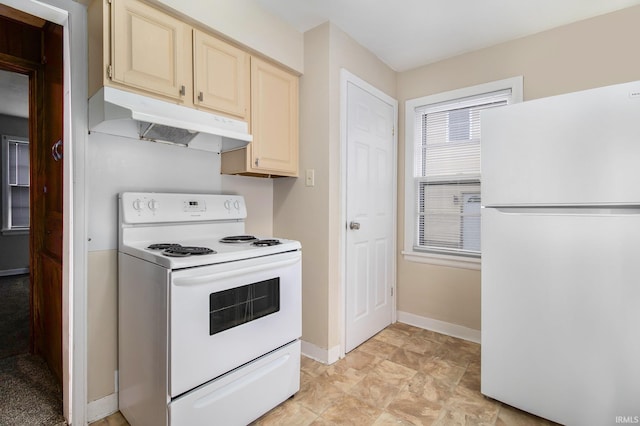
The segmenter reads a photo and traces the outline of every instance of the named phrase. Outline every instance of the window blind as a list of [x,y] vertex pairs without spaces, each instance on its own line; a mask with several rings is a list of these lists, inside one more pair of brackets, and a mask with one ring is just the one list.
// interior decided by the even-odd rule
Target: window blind
[[419,250],[476,256],[480,255],[480,207],[481,203],[480,176],[481,110],[508,104],[511,96],[511,89],[499,91],[422,106],[415,109],[415,126],[414,179],[416,224],[415,249]]
[[29,228],[30,219],[29,214],[30,167],[29,160],[29,145],[27,140],[3,136],[3,149],[5,157],[5,163],[2,168],[5,168],[6,184],[4,198],[4,207],[7,211],[4,215],[3,229],[20,229]]

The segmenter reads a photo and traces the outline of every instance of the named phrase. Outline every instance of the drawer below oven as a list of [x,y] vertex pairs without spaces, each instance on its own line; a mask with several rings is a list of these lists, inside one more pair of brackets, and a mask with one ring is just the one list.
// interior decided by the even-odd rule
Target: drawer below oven
[[169,411],[169,426],[208,426],[214,424],[233,426],[234,425],[245,425],[256,419],[297,392],[300,386],[300,340],[296,341],[251,362],[170,402]]

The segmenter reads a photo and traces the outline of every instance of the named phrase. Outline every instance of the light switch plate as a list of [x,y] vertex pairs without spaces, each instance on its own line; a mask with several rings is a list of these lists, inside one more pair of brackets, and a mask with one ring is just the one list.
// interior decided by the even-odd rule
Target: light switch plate
[[306,172],[306,176],[305,185],[309,187],[313,187],[315,184],[315,170],[313,169],[307,169]]

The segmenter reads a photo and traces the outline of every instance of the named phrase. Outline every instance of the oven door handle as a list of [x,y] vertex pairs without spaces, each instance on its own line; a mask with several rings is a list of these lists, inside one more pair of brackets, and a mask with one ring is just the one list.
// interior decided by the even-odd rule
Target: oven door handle
[[209,274],[187,277],[175,277],[172,281],[173,285],[181,287],[201,285],[202,284],[209,284],[213,281],[251,273],[282,268],[293,265],[300,262],[301,258],[298,253],[295,257],[279,261],[271,262],[258,265]]

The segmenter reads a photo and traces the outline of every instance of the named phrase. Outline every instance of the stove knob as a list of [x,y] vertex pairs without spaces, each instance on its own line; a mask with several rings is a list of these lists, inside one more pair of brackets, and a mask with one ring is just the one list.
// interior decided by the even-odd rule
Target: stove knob
[[158,210],[159,205],[158,201],[154,199],[152,199],[148,202],[148,206],[150,210],[154,212]]
[[235,201],[234,202],[234,207],[236,210],[240,210],[240,204],[238,200],[237,200]]
[[135,199],[137,200],[134,200],[132,205],[135,211],[141,211],[143,206],[142,201],[139,199]]
[[224,205],[225,209],[229,210],[231,209],[231,205],[230,200],[226,200],[224,203]]

